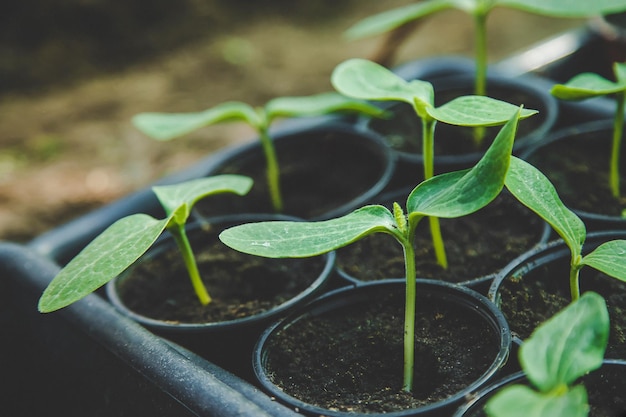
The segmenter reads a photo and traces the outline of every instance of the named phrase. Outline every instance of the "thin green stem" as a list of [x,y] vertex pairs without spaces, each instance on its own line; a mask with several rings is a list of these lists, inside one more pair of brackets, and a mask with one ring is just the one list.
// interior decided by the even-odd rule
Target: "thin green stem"
[[[487,13],[479,12],[475,14],[475,34],[474,38],[475,46],[475,79],[474,94],[480,96],[487,96],[487,70],[488,66],[487,53],[487,38],[486,27]],[[484,126],[474,127],[473,133],[475,146],[479,149],[482,144],[486,131]]]
[[476,13],[474,17],[475,19],[475,69],[475,86],[474,91],[476,95],[485,96],[486,94],[486,85],[488,61],[487,58],[487,32],[486,27],[487,13]]
[[[426,180],[434,176],[434,132],[436,124],[436,119],[422,119],[423,150],[424,178]],[[435,256],[438,264],[445,269],[449,266],[448,265],[444,242],[442,237],[439,219],[435,217],[429,217],[429,223]]]
[[621,92],[617,94],[616,100],[617,104],[616,109],[616,113],[614,119],[613,137],[610,164],[610,186],[612,194],[616,198],[620,198],[620,171],[619,167],[621,143],[622,139],[624,119],[624,115],[626,96],[626,92]]
[[570,289],[571,301],[574,302],[580,298],[579,272],[581,267],[578,261],[573,259],[570,268]]
[[184,228],[184,225],[177,224],[169,228],[170,233],[172,234],[181,253],[191,281],[194,290],[199,300],[202,305],[207,305],[211,302],[211,298],[201,278],[193,252]]
[[266,168],[266,174],[268,187],[273,208],[275,212],[280,213],[283,211],[283,202],[280,187],[280,174],[277,155],[271,138],[269,135],[267,128],[264,127],[259,129],[260,139],[265,156],[267,165]]
[[416,293],[416,275],[415,254],[412,239],[402,241],[405,260],[406,290],[404,328],[404,358],[403,381],[403,390],[408,392],[412,391],[413,383],[415,346],[415,315]]

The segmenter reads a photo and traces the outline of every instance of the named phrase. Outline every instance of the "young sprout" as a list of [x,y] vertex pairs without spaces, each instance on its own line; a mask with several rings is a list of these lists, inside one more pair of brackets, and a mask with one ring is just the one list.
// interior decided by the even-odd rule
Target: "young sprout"
[[[487,97],[477,96],[465,96],[459,97],[439,107],[435,107],[433,86],[428,82],[419,80],[406,81],[382,66],[371,61],[362,59],[350,59],[338,65],[332,73],[331,80],[333,85],[341,94],[359,99],[383,101],[402,101],[411,105],[422,122],[422,128],[424,179],[428,181],[434,174],[434,130],[437,122],[461,126],[485,127],[504,124],[518,107],[511,104]],[[447,258],[438,220],[435,216],[429,218],[432,239],[437,261],[443,268],[447,268]],[[538,113],[534,110],[523,109],[520,114],[520,118],[525,118]]]
[[601,296],[593,292],[587,292],[578,300],[572,303],[536,329],[528,340],[521,345],[519,352],[519,359],[522,369],[532,386],[517,384],[506,387],[494,395],[486,404],[485,411],[489,417],[587,417],[589,409],[587,392],[583,384],[575,385],[576,381],[585,374],[601,367],[608,341],[609,329],[609,316],[605,301]]
[[555,97],[565,100],[583,100],[599,96],[614,95],[616,102],[616,108],[614,116],[612,145],[610,158],[609,171],[609,186],[614,197],[619,199],[620,195],[620,175],[619,164],[621,144],[623,134],[624,116],[626,97],[626,63],[614,63],[613,68],[616,82],[610,81],[595,73],[582,73],[575,76],[565,84],[557,84],[552,87],[551,92]]
[[499,6],[504,6],[542,15],[565,18],[582,18],[597,15],[615,13],[626,10],[626,4],[621,0],[573,0],[569,1],[561,0],[425,0],[409,5],[389,10],[366,18],[357,23],[347,30],[346,35],[349,39],[355,39],[382,34],[437,12],[448,9],[457,9],[465,12],[474,18],[474,49],[476,73],[475,78],[475,95],[486,95],[486,80],[488,63],[487,54],[487,30],[486,25],[487,19],[492,10]]
[[537,214],[551,226],[564,241],[570,250],[571,255],[569,279],[570,283],[570,291],[572,302],[580,298],[579,272],[586,265],[622,281],[626,281],[626,240],[613,240],[602,244],[586,255],[582,256],[582,248],[586,238],[586,229],[582,220],[562,203],[554,187],[543,173],[528,163],[515,157],[511,157],[510,167],[505,180],[505,186],[519,201]]
[[266,161],[266,177],[271,200],[274,211],[279,213],[283,211],[283,201],[280,189],[280,173],[279,164],[273,142],[269,133],[270,126],[275,119],[281,117],[302,117],[323,115],[335,112],[343,112],[360,113],[380,118],[386,114],[382,109],[365,102],[345,97],[333,92],[309,96],[297,97],[283,97],[272,99],[262,107],[255,108],[245,103],[236,101],[226,102],[200,112],[188,113],[142,113],[133,117],[133,123],[135,127],[151,138],[162,141],[174,139],[209,125],[229,121],[243,121],[249,124],[258,133]]
[[413,384],[416,283],[415,254],[414,247],[416,227],[421,219],[427,216],[450,218],[460,217],[475,212],[493,200],[501,191],[508,166],[520,111],[518,110],[502,129],[486,153],[473,168],[439,175],[422,182],[408,196],[405,213],[398,203],[394,203],[392,212],[384,206],[376,205],[365,206],[339,218],[316,222],[266,222],[245,224],[225,230],[219,235],[222,242],[234,249],[254,255],[275,258],[316,256],[345,246],[374,233],[387,233],[394,237],[401,246],[404,253],[406,284],[406,294],[404,332],[404,366],[403,389],[410,392]]
[[166,213],[166,218],[160,220],[145,214],[133,214],[116,221],[99,235],[68,263],[48,285],[39,301],[39,311],[43,313],[51,312],[67,306],[93,292],[124,271],[145,253],[165,230],[169,231],[173,236],[181,253],[195,292],[202,305],[210,304],[211,299],[201,279],[194,256],[185,231],[185,224],[195,203],[206,196],[227,192],[243,195],[247,193],[252,185],[252,180],[247,177],[235,175],[219,175],[184,182],[179,184],[152,187]]

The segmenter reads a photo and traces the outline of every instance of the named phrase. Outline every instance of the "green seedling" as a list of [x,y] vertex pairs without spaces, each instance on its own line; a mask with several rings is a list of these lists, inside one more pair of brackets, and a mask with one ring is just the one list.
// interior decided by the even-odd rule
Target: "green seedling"
[[565,84],[557,84],[552,87],[551,92],[555,97],[564,100],[583,100],[595,97],[611,95],[615,95],[616,107],[613,123],[613,133],[609,167],[609,184],[613,197],[620,198],[620,173],[619,166],[620,152],[623,133],[625,102],[626,104],[626,63],[614,63],[614,74],[617,82],[610,81],[599,75],[594,73],[582,73],[575,76]]
[[193,287],[202,305],[210,304],[211,298],[201,279],[191,247],[185,231],[185,224],[195,203],[199,200],[210,195],[227,192],[243,195],[247,193],[252,185],[252,180],[247,177],[235,175],[220,175],[188,181],[180,184],[152,187],[166,214],[166,218],[160,220],[148,215],[140,213],[127,216],[115,222],[100,234],[66,265],[50,283],[39,300],[39,311],[45,313],[51,312],[70,305],[96,290],[124,271],[142,256],[166,229],[173,236],[181,253]]
[[[420,80],[406,81],[384,67],[371,61],[363,59],[352,59],[339,64],[332,73],[331,80],[333,85],[341,94],[359,99],[382,101],[399,101],[409,103],[413,108],[417,116],[421,119],[423,132],[422,136],[423,146],[424,179],[429,180],[434,174],[434,133],[437,122],[460,126],[479,127],[495,126],[505,124],[517,107],[511,104],[487,97],[479,96],[467,96],[459,97],[439,107],[435,107],[433,86],[429,82]],[[447,259],[438,219],[432,216],[429,221],[437,261],[442,267],[447,268]],[[534,110],[523,109],[520,114],[520,118],[526,118],[538,112]]]
[[401,246],[404,253],[406,280],[406,294],[404,332],[404,369],[403,390],[411,391],[413,383],[415,307],[416,298],[415,239],[415,230],[420,220],[427,216],[450,218],[460,217],[474,212],[485,206],[500,193],[508,166],[520,111],[518,110],[502,129],[486,153],[473,168],[434,176],[418,185],[408,196],[406,204],[406,214],[398,203],[394,203],[392,211],[381,205],[365,206],[339,218],[316,222],[266,222],[245,224],[225,230],[219,235],[222,242],[234,249],[250,254],[273,258],[316,256],[348,245],[373,233],[387,233],[394,237]]
[[458,9],[470,15],[474,21],[474,49],[476,73],[475,78],[475,95],[486,95],[486,80],[488,63],[487,54],[487,19],[492,10],[499,6],[508,7],[537,14],[562,18],[581,18],[604,14],[615,13],[626,10],[626,3],[621,0],[425,0],[409,5],[389,10],[379,14],[368,17],[358,22],[346,31],[346,36],[350,39],[355,39],[378,35],[446,9]]
[[600,295],[588,291],[576,301],[539,326],[520,348],[519,359],[522,369],[532,386],[517,384],[506,387],[494,395],[486,404],[485,411],[489,417],[586,417],[589,411],[588,398],[585,385],[575,383],[579,378],[592,371],[601,367],[609,336],[609,317],[605,301]]
[[586,265],[622,281],[626,281],[626,240],[613,240],[602,244],[586,255],[582,256],[582,248],[586,238],[586,227],[580,218],[563,204],[554,187],[543,173],[528,163],[515,157],[511,157],[510,167],[505,180],[505,186],[520,202],[529,208],[546,221],[565,242],[571,252],[570,271],[570,291],[572,302],[580,298],[580,270]]
[[227,121],[242,121],[248,123],[258,133],[266,161],[266,176],[271,200],[274,210],[279,213],[283,211],[283,200],[280,188],[280,170],[277,155],[269,131],[271,124],[276,118],[317,116],[338,112],[357,113],[377,117],[382,117],[386,114],[382,109],[365,102],[345,97],[333,92],[300,97],[283,97],[272,99],[262,107],[255,108],[245,103],[236,101],[226,102],[200,112],[186,113],[142,113],[135,116],[132,121],[135,127],[151,138],[162,141],[167,141],[185,135],[203,127]]

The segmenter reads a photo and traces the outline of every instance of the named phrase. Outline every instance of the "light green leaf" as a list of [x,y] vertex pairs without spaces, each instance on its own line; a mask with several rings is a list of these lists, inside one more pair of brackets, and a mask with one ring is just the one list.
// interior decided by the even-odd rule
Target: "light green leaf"
[[493,200],[503,188],[505,176],[509,166],[510,157],[515,136],[519,114],[519,109],[501,129],[491,146],[475,166],[469,170],[459,171],[435,176],[417,186],[410,194],[407,203],[407,208],[410,218],[417,216],[431,216],[443,218],[450,218],[463,216],[479,210]]
[[265,123],[253,108],[247,104],[239,102],[226,102],[201,112],[185,113],[141,113],[133,117],[132,122],[136,128],[148,136],[154,139],[164,141],[170,140],[192,132],[206,126],[225,121],[239,120],[244,121],[257,128]]
[[529,12],[539,14],[550,16],[568,18],[581,18],[620,12],[626,10],[626,3],[622,0],[496,0],[497,5],[515,8]]
[[606,79],[599,75],[594,73],[582,73],[575,76],[565,84],[557,84],[552,87],[551,94],[560,99],[567,100],[582,100],[595,97],[607,95],[626,90],[626,82],[615,83]]
[[615,62],[613,65],[613,70],[617,80],[620,85],[626,85],[626,63]]
[[366,235],[377,232],[395,233],[395,224],[393,216],[386,207],[374,205],[364,207],[342,217],[325,221],[311,222],[276,221],[243,224],[224,230],[219,237],[221,241],[231,248],[245,253],[272,258],[296,257],[308,257],[325,253],[347,245]]
[[[518,112],[518,106],[488,97],[471,95],[456,98],[449,102],[437,108],[427,108],[426,111],[431,117],[439,121],[447,124],[463,126],[492,126],[501,125],[505,123],[510,119],[512,114]],[[520,115],[520,119],[524,119],[538,113],[536,110],[527,109],[523,109]]]
[[[153,186],[153,190],[168,216],[184,204],[188,207],[187,213],[201,199],[210,195],[229,192],[241,195],[246,194],[250,189],[253,182],[251,178],[238,175],[216,175],[214,176],[196,179],[177,184],[161,186]],[[186,221],[187,217],[185,217],[182,222]]]
[[332,73],[331,81],[336,90],[346,96],[365,100],[394,101],[403,101],[421,108],[434,105],[434,93],[432,85],[425,81],[415,80],[408,82],[384,67],[371,61],[363,59],[350,59],[339,64]]
[[268,102],[265,107],[268,119],[271,120],[276,117],[296,117],[313,116],[329,114],[335,112],[354,112],[376,117],[380,117],[386,114],[384,110],[367,102],[344,96],[335,92],[328,92],[309,96],[295,97],[282,97],[273,99]]
[[60,271],[47,287],[39,301],[39,311],[45,313],[54,311],[67,306],[93,292],[121,273],[147,251],[167,226],[169,219],[159,220],[144,214],[136,214],[121,219],[114,223],[88,245]]
[[574,387],[560,395],[548,395],[536,392],[527,386],[521,385],[513,385],[505,388],[489,400],[485,408],[488,417],[587,417],[589,409],[587,393],[585,387],[581,385]]
[[582,264],[592,267],[610,276],[618,279],[622,281],[626,281],[626,240],[612,240],[614,241],[605,242],[590,253],[583,257]]
[[573,258],[577,258],[581,253],[581,249],[586,237],[586,231],[585,226],[581,219],[564,205],[558,195],[556,190],[546,176],[529,163],[512,156],[509,169],[505,179],[505,186],[519,201],[537,214],[551,226],[569,247]]
[[542,392],[547,393],[571,384],[584,374],[601,367],[608,339],[609,329],[609,317],[605,301],[600,295],[589,291],[575,301],[538,327],[528,340],[524,341],[519,352],[521,366],[529,380]]
[[430,0],[393,9],[368,17],[358,22],[347,30],[345,34],[348,39],[355,39],[382,34],[410,22],[445,9],[456,7],[457,0]]

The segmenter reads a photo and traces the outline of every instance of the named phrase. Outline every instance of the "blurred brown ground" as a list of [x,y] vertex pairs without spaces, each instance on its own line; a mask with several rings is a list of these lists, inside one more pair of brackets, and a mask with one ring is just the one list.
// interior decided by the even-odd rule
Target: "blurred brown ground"
[[[407,0],[354,0],[309,2],[273,1],[183,1],[175,11],[167,0],[158,2],[146,11],[144,2],[119,2],[58,0],[61,21],[50,23],[54,14],[46,2],[32,0],[22,3],[23,9],[8,10],[3,19],[13,22],[0,33],[0,240],[26,241],[85,212],[112,201],[225,146],[250,141],[254,136],[247,126],[238,123],[215,126],[170,143],[156,143],[135,131],[128,120],[141,111],[197,111],[227,100],[242,100],[257,106],[276,96],[310,94],[330,90],[329,75],[337,64],[351,57],[372,58],[383,38],[346,42],[341,33],[357,20],[388,8],[411,3]],[[428,19],[414,31],[398,52],[395,63],[442,54],[472,55],[472,25],[470,17],[458,11],[446,11]],[[490,58],[496,61],[547,37],[579,25],[581,21],[551,19],[498,8],[489,19]],[[17,23],[12,17],[36,20]]]

